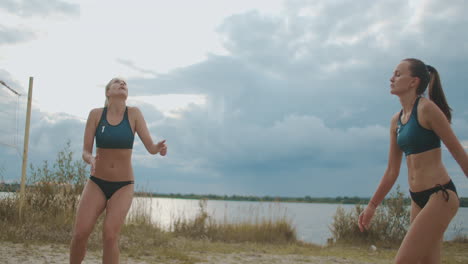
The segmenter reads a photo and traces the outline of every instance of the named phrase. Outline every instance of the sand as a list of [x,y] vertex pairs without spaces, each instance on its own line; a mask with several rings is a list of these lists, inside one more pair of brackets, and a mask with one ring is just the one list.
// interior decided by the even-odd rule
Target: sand
[[[338,264],[365,264],[344,258],[333,257],[294,255],[282,255],[255,253],[232,253],[228,254],[214,253],[204,253],[194,252],[189,255],[198,261],[192,262],[199,264],[265,264],[315,263],[320,264],[327,264],[331,263]],[[65,245],[56,245],[52,244],[46,245],[39,245],[17,244],[10,242],[0,241],[0,263],[5,264],[15,264],[22,263],[26,264],[55,263],[68,263],[68,247]],[[158,261],[153,258],[147,260],[143,259],[134,259],[122,256],[121,263],[135,264],[154,263],[183,263],[183,262],[163,260]],[[101,263],[101,252],[88,251],[83,263],[87,264],[96,263]]]

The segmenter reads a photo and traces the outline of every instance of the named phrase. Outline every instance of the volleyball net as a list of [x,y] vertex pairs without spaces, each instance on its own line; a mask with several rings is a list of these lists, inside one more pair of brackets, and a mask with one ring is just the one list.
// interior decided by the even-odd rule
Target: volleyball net
[[21,176],[22,148],[24,139],[21,136],[24,130],[24,124],[26,109],[26,103],[27,99],[23,91],[14,85],[13,82],[9,82],[0,78],[0,181],[7,180],[19,181]]

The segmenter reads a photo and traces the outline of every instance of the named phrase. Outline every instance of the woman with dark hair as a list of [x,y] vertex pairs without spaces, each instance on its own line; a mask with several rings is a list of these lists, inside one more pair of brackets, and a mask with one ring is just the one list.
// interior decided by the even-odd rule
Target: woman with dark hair
[[[390,80],[391,84],[391,93],[399,97],[403,109],[392,117],[390,128],[390,145],[388,166],[375,193],[367,206],[359,217],[359,227],[361,231],[368,228],[377,207],[383,200],[394,184],[399,174],[403,152],[406,157],[411,200],[411,225],[399,249],[394,263],[406,263],[417,264],[440,263],[443,235],[453,217],[455,216],[459,207],[459,201],[455,187],[442,162],[441,139],[465,174],[468,176],[468,156],[450,126],[451,118],[451,110],[447,103],[437,70],[417,59],[410,58],[400,62],[396,68]],[[428,98],[422,97],[428,86]]]
[[[119,263],[119,253],[118,240],[120,231],[132,202],[134,187],[134,177],[131,162],[134,136],[136,132],[149,153],[154,155],[159,153],[163,157],[167,152],[167,147],[164,140],[154,144],[141,111],[136,107],[127,107],[126,102],[128,95],[127,83],[122,78],[114,78],[106,85],[105,92],[106,98],[105,107],[91,110],[87,120],[84,136],[83,152],[82,156],[84,161],[91,165],[91,175],[83,190],[77,210],[70,249],[70,264],[81,263],[85,257],[87,241],[99,216],[105,211],[106,212],[103,224],[103,263]],[[94,139],[96,139],[96,155],[92,156]]]

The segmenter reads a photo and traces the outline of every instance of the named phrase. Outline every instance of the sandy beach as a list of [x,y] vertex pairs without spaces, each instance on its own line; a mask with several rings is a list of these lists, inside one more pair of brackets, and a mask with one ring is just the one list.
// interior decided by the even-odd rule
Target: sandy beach
[[[340,264],[363,264],[371,262],[361,262],[344,258],[329,256],[309,256],[289,254],[285,255],[281,255],[257,253],[229,253],[225,254],[219,253],[212,253],[194,252],[189,255],[194,259],[185,262],[181,261],[164,259],[158,260],[153,256],[139,257],[138,259],[125,256],[121,256],[121,263],[135,264],[158,263],[186,263],[209,264],[256,264],[260,263],[285,264],[295,263]],[[50,264],[57,263],[68,263],[68,247],[65,245],[58,245],[54,244],[46,245],[37,245],[19,244],[1,241],[0,248],[1,263],[6,264],[16,264],[20,263],[29,264],[38,264],[45,263]],[[101,263],[101,252],[88,251],[84,264]],[[381,263],[391,263],[389,262],[378,262]]]

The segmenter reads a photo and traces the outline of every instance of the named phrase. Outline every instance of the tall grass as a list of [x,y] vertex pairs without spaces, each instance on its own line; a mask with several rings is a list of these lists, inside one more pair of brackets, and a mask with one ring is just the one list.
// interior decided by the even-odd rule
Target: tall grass
[[[10,195],[0,200],[0,240],[5,240],[17,242],[30,242],[28,241],[59,243],[70,243],[77,204],[87,179],[87,168],[84,162],[74,160],[69,141],[66,146],[57,155],[55,162],[51,166],[46,160],[38,167],[31,165],[26,188],[25,202],[22,220],[18,216],[19,194]],[[206,201],[200,201],[200,209],[196,217],[192,219],[185,219],[180,216],[174,217],[171,224],[172,228],[168,230],[162,228],[151,220],[152,210],[149,199],[144,199],[132,205],[133,209],[127,218],[121,234],[121,247],[136,253],[144,249],[159,248],[167,251],[171,248],[172,240],[182,237],[187,239],[232,242],[291,243],[296,241],[296,234],[295,230],[286,218],[277,220],[271,219],[232,224],[227,222],[216,222],[206,211]],[[98,221],[88,243],[91,248],[101,248],[101,235],[103,214]]]
[[401,191],[398,185],[396,189],[380,207],[378,207],[372,220],[369,229],[361,233],[358,226],[358,220],[360,213],[364,210],[364,206],[357,204],[350,212],[346,212],[340,205],[333,218],[333,222],[330,227],[335,243],[349,244],[362,243],[370,243],[382,246],[393,246],[401,243],[408,229],[410,221],[410,216],[409,207],[404,204],[404,195]]
[[256,218],[255,220],[243,221],[236,223],[232,223],[228,221],[220,222],[215,221],[206,211],[207,205],[207,200],[199,200],[199,211],[197,215],[194,219],[185,219],[180,217],[175,219],[172,226],[172,230],[175,235],[188,237],[198,239],[206,239],[211,241],[230,242],[245,242],[270,243],[289,243],[297,241],[296,231],[288,219],[284,216],[278,219],[274,219]]
[[464,233],[464,228],[460,225],[462,224],[457,224],[453,226],[453,229],[455,233],[455,235],[452,240],[452,242],[461,243],[468,243],[468,235]]
[[0,234],[0,239],[4,239],[16,241],[27,241],[31,240],[65,242],[69,240],[72,225],[79,195],[83,189],[85,181],[86,166],[83,162],[77,161],[73,161],[73,154],[70,150],[70,142],[68,142],[64,149],[57,154],[56,162],[51,166],[45,160],[41,167],[30,166],[30,172],[25,190],[23,213],[23,218],[19,217],[18,210],[20,199],[19,193],[9,196],[5,199],[0,199],[0,228],[2,231]]

